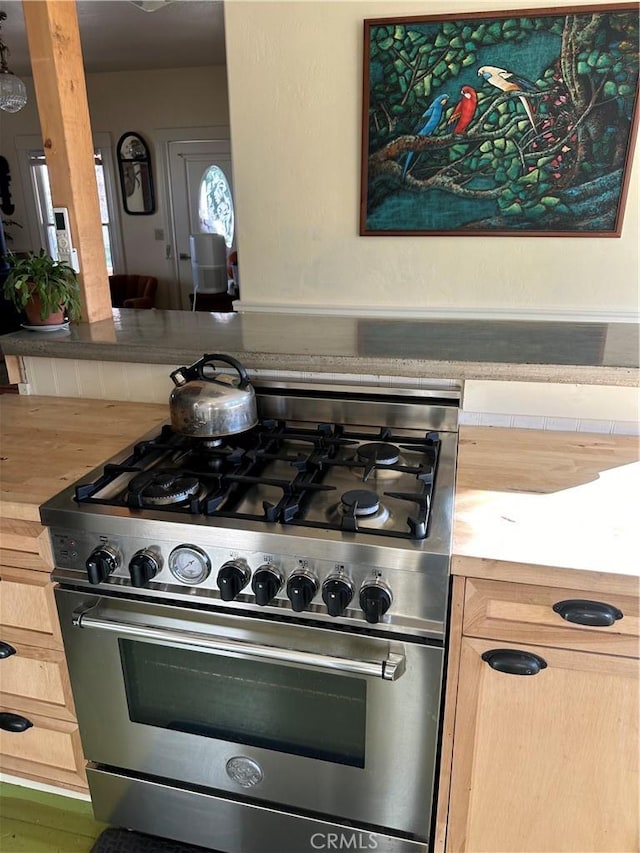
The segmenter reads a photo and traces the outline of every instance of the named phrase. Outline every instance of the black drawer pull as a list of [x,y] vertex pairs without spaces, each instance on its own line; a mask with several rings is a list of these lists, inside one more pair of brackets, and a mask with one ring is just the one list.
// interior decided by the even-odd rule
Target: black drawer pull
[[18,733],[26,731],[29,728],[33,726],[33,723],[25,717],[15,714],[7,712],[2,712],[0,715],[0,729],[11,732]]
[[0,641],[0,660],[8,658],[12,655],[16,654],[16,649],[9,644],[3,641]]
[[490,665],[493,669],[504,673],[516,675],[535,675],[547,667],[546,661],[539,656],[529,652],[507,649],[494,649],[486,651],[482,655],[482,659]]
[[598,627],[609,626],[613,625],[615,621],[623,618],[623,613],[617,608],[606,603],[588,600],[571,599],[558,602],[553,605],[553,610],[567,621],[581,625]]

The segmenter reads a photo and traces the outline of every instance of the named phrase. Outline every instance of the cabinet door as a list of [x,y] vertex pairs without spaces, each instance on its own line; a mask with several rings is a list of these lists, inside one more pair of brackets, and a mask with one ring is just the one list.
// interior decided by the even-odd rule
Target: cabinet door
[[[638,662],[631,659],[535,646],[509,646],[505,643],[463,638],[459,677],[447,843],[448,851],[558,853],[562,851],[617,853],[638,850]],[[548,664],[535,675],[517,675],[495,670],[481,658],[485,651],[510,648],[535,654]]]

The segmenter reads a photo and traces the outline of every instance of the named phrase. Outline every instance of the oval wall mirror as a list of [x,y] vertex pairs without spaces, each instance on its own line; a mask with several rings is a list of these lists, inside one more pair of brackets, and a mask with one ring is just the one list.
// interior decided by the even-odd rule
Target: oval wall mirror
[[132,215],[143,215],[152,214],[155,210],[155,202],[151,161],[148,147],[142,138],[134,132],[129,132],[122,135],[117,145],[117,154],[124,211]]

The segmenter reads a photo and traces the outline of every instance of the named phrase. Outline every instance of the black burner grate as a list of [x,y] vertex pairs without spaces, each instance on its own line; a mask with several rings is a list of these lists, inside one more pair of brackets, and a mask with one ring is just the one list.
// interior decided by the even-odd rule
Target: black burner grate
[[[349,430],[337,424],[320,424],[313,428],[292,427],[282,421],[265,420],[257,427],[216,446],[179,436],[166,425],[154,439],[137,443],[123,464],[106,464],[98,480],[76,487],[76,500],[81,503],[125,506],[136,512],[149,508],[160,512],[246,519],[384,536],[422,539],[426,537],[440,444],[438,433],[431,432],[413,437],[395,434],[388,428],[372,431]],[[398,475],[397,489],[380,491],[380,501],[393,500],[396,506],[407,506],[404,519],[390,527],[372,528],[366,525],[367,516],[358,512],[358,501],[344,507],[339,518],[316,518],[312,508],[320,492],[335,492],[336,503],[345,490],[331,482],[341,469],[351,469],[363,483],[359,490],[369,490],[368,481],[378,472],[393,472]],[[151,483],[156,492],[175,493],[175,502],[163,500],[150,506],[144,499]],[[247,498],[254,490],[268,495],[247,510]],[[122,477],[122,490],[112,495],[113,486]],[[403,454],[410,457],[411,464],[404,463]],[[390,454],[391,445],[398,453]]]

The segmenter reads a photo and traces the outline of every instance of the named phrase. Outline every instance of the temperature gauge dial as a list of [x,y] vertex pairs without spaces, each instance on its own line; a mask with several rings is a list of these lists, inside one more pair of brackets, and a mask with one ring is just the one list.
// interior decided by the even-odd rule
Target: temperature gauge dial
[[177,547],[170,553],[168,563],[171,573],[182,582],[191,585],[201,584],[209,575],[211,571],[211,561],[205,552],[196,546],[186,544]]

